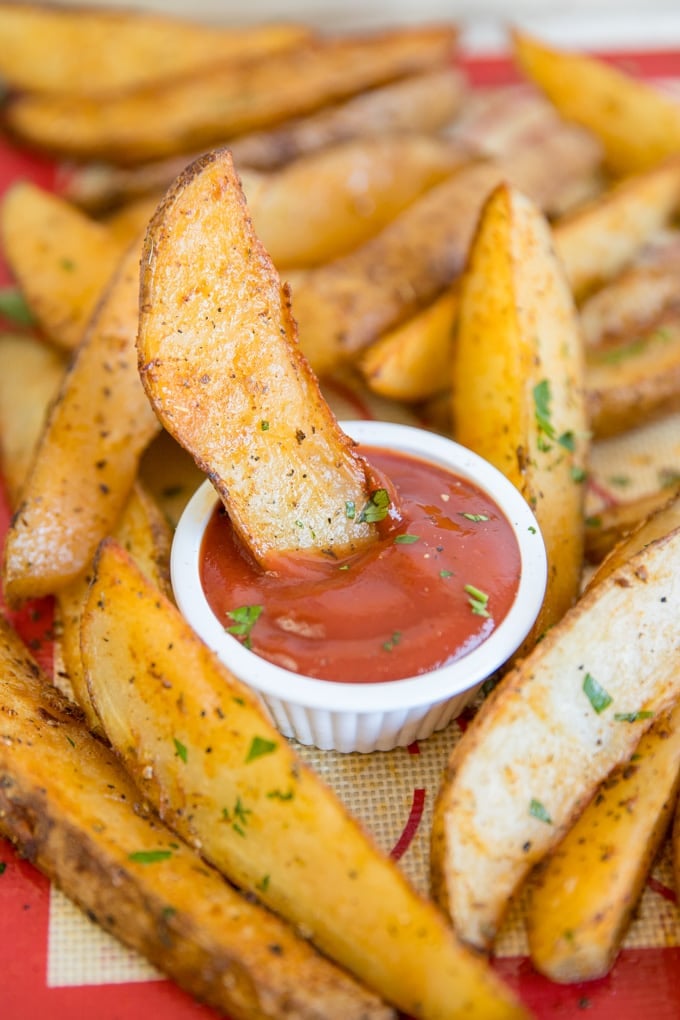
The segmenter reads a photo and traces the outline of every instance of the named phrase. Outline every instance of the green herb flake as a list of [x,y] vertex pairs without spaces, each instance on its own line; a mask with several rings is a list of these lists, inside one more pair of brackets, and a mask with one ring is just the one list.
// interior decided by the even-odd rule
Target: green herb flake
[[275,751],[278,745],[276,742],[258,736],[254,736],[245,759],[245,763],[249,763],[259,758]]
[[636,711],[621,713],[615,713],[614,716],[615,721],[634,723],[641,720],[652,718],[654,714],[652,711],[640,710],[642,711]]
[[237,797],[234,807],[231,812],[227,808],[223,808],[223,820],[230,824],[233,830],[242,837],[246,836],[245,829],[248,825],[249,817],[252,813],[252,809],[247,809],[243,804],[240,797]]
[[75,748],[76,744],[74,740],[73,740],[67,733],[66,738],[71,747]]
[[268,889],[270,882],[270,876],[266,873],[260,881],[255,884],[255,889],[260,892],[265,893]]
[[572,480],[576,483],[582,483],[586,480],[587,476],[586,470],[582,467],[575,465],[571,469],[571,476]]
[[264,432],[264,431],[268,431],[270,427],[269,421],[263,419],[260,423],[260,430]]
[[401,640],[401,636],[402,636],[400,631],[393,631],[391,638],[384,642],[382,646],[384,650],[389,652],[393,651],[396,646]]
[[76,265],[75,261],[69,258],[65,257],[60,260],[60,264],[61,268],[68,272],[72,272],[76,269]]
[[339,565],[338,569],[343,571],[347,571],[350,569],[350,565],[346,563],[344,564]]
[[420,537],[416,535],[405,533],[406,534],[397,535],[394,540],[395,544],[402,544],[407,545],[416,543],[420,541]]
[[591,705],[595,712],[599,714],[607,708],[612,702],[612,698],[590,673],[586,673],[583,684],[583,690],[589,700]]
[[227,615],[234,622],[232,626],[226,628],[227,633],[243,638],[243,643],[247,648],[251,648],[251,631],[263,611],[263,605],[245,605],[228,612]]
[[545,452],[551,449],[551,444],[556,438],[555,430],[551,420],[551,411],[550,406],[552,398],[549,379],[543,379],[533,387],[533,392],[535,420],[538,433],[538,449]]
[[274,789],[267,792],[266,796],[268,799],[277,800],[284,802],[294,800],[294,791],[292,788],[286,791],[282,791],[279,789]]
[[567,431],[558,437],[557,441],[559,445],[570,452],[574,452],[576,443],[574,433],[571,431]]
[[354,519],[356,516],[356,505],[354,501],[350,500],[345,502],[345,514],[346,518],[350,519]]
[[26,302],[22,293],[16,288],[9,287],[7,288],[0,288],[0,315],[17,325],[29,327],[35,324],[35,319]]
[[487,607],[489,596],[484,592],[470,584],[464,585],[464,590],[468,596],[468,601],[474,615],[486,617],[491,617]]
[[177,914],[177,908],[170,906],[165,906],[162,911],[162,916],[163,920],[167,921]]
[[439,576],[443,579],[447,579],[454,576],[454,572],[448,569],[443,569],[439,571]]
[[137,863],[145,864],[153,864],[167,860],[172,857],[172,850],[159,850],[141,851],[133,852],[128,855],[128,859]]
[[608,478],[610,484],[617,487],[624,488],[631,484],[631,477],[624,475],[613,475]]
[[488,521],[490,519],[489,516],[483,513],[477,513],[461,512],[460,516],[470,521],[475,523]]
[[188,758],[188,751],[186,746],[181,742],[178,739],[174,738],[174,743],[176,755],[185,763],[187,762]]
[[358,518],[358,523],[376,523],[384,520],[387,516],[389,511],[390,501],[389,495],[386,489],[383,488],[373,491]]
[[602,527],[603,522],[601,516],[593,515],[586,517],[585,522],[585,526],[588,528],[593,528],[597,529]]
[[4,874],[6,870],[7,866],[6,862],[0,862],[0,876]]
[[529,814],[538,820],[548,824],[552,824],[552,818],[544,805],[539,800],[532,798],[529,805]]

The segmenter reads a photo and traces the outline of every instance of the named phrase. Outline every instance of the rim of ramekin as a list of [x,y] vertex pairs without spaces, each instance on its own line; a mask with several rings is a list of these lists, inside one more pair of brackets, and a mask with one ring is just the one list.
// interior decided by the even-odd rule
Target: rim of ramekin
[[547,579],[547,559],[541,531],[533,512],[516,487],[493,464],[451,439],[415,426],[372,420],[340,421],[343,431],[361,445],[392,449],[436,463],[476,485],[492,498],[510,523],[520,551],[520,578],[516,596],[505,618],[482,643],[455,661],[424,674],[390,681],[350,683],[318,679],[300,675],[261,658],[228,633],[211,608],[201,585],[199,566],[203,534],[219,498],[209,479],[203,482],[188,502],[177,525],[171,551],[171,578],[176,603],[188,623],[238,678],[264,696],[309,709],[362,714],[407,709],[438,703],[462,694],[487,679],[512,656],[532,628],[542,605]]

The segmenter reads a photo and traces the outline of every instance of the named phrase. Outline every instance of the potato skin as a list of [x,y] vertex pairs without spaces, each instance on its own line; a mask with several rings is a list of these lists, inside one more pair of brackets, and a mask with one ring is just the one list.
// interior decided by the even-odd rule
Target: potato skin
[[85,730],[80,711],[47,683],[15,634],[0,619],[0,833],[106,930],[146,957],[191,994],[238,1020],[286,1020],[295,1016],[315,1020],[391,1020],[394,1012],[315,952],[306,941],[264,909],[244,899],[156,818],[106,745]]

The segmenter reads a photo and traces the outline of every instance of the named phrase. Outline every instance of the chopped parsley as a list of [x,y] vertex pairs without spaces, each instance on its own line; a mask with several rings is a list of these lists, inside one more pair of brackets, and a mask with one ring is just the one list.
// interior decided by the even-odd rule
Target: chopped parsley
[[460,515],[464,518],[475,523],[480,522],[488,521],[490,519],[488,515],[481,513],[477,513],[461,512]]
[[407,533],[399,535],[394,538],[395,544],[412,544],[416,543],[420,540],[419,536]]
[[615,713],[613,718],[617,721],[633,723],[642,720],[652,718],[654,714],[652,711],[640,710],[641,711],[636,711],[620,713]]
[[0,315],[17,325],[27,327],[35,324],[35,319],[26,302],[21,292],[15,288],[10,287],[6,288],[0,288]]
[[263,610],[263,605],[245,605],[228,612],[227,615],[234,622],[232,626],[226,628],[227,633],[243,638],[243,643],[247,648],[251,648],[251,642],[250,635],[253,627],[259,618]]
[[533,387],[533,391],[535,420],[538,434],[538,449],[545,452],[551,449],[552,443],[556,438],[555,430],[551,420],[551,413],[550,404],[552,398],[549,379],[543,379]]
[[354,501],[350,500],[345,502],[345,514],[346,518],[350,519],[354,519],[356,515],[356,505]]
[[387,517],[389,511],[390,501],[389,495],[386,489],[380,488],[371,493],[369,499],[363,508],[358,518],[358,523],[376,523],[383,520]]
[[248,823],[249,817],[252,814],[252,810],[245,808],[240,797],[238,797],[231,813],[227,808],[223,808],[223,820],[230,824],[233,830],[240,836],[245,837],[245,829]]
[[470,584],[464,585],[464,590],[468,596],[468,601],[474,615],[486,617],[491,617],[487,607],[489,596],[484,592]]
[[181,742],[176,738],[174,738],[174,743],[176,754],[185,764],[188,759],[188,754],[187,747]]
[[400,642],[402,636],[400,631],[394,631],[390,639],[384,642],[382,646],[385,651],[390,651],[394,650],[395,646]]
[[590,673],[586,673],[583,684],[583,690],[589,700],[591,705],[595,712],[599,714],[607,708],[612,702],[612,698]]
[[262,420],[260,423],[260,427],[261,431],[268,431],[270,427],[270,423],[266,420]]
[[454,576],[454,572],[445,568],[439,571],[439,575],[442,579],[446,579]]
[[137,863],[146,864],[151,864],[161,862],[167,860],[172,857],[172,851],[159,849],[158,850],[142,851],[133,852],[128,855],[128,859]]
[[245,759],[245,763],[250,763],[258,758],[268,754],[274,752],[278,746],[276,742],[258,736],[254,736]]
[[539,800],[532,798],[529,805],[529,814],[538,820],[548,824],[552,824],[552,818],[544,805]]

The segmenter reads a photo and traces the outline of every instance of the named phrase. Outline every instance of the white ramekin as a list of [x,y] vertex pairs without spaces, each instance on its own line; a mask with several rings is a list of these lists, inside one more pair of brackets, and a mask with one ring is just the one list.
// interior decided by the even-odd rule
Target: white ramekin
[[359,420],[341,422],[342,429],[360,444],[392,449],[441,465],[478,486],[496,502],[511,525],[520,549],[521,572],[517,595],[506,617],[483,643],[457,661],[417,677],[377,683],[347,684],[305,677],[268,662],[245,647],[227,631],[210,608],[200,583],[199,558],[203,534],[219,498],[209,480],[203,483],[190,500],[178,524],[172,546],[171,569],[173,591],[180,610],[196,632],[234,674],[259,694],[275,725],[286,736],[316,747],[344,752],[386,750],[422,739],[447,725],[472,700],[482,684],[515,652],[532,627],[543,601],[547,571],[544,543],[535,518],[521,494],[494,466],[457,443],[425,430],[388,422]]

